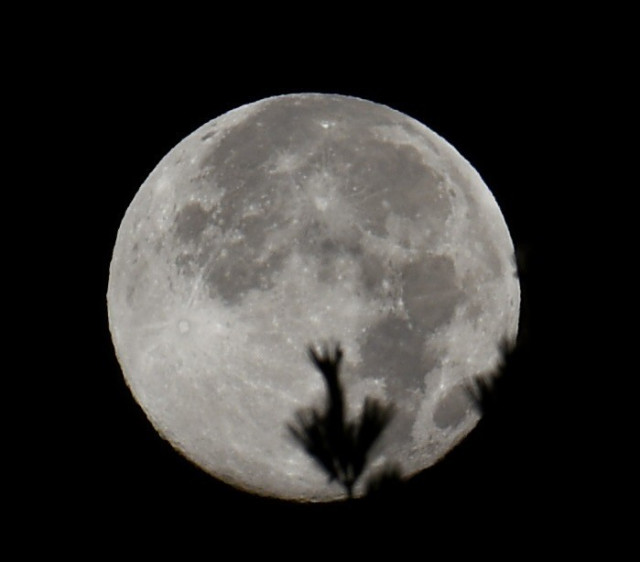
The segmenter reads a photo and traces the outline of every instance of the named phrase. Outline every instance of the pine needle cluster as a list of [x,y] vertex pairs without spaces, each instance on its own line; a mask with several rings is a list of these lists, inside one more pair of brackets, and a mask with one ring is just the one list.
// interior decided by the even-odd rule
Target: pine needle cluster
[[332,351],[327,348],[321,351],[309,346],[308,353],[311,361],[324,378],[327,390],[326,403],[320,408],[306,408],[297,412],[295,423],[288,425],[292,435],[317,462],[327,474],[330,481],[337,481],[345,490],[349,497],[353,497],[354,487],[362,475],[367,465],[368,457],[372,447],[393,417],[393,406],[385,404],[376,399],[369,397],[365,399],[360,415],[353,419],[347,419],[344,398],[344,390],[339,376],[343,352],[340,346],[336,345]]

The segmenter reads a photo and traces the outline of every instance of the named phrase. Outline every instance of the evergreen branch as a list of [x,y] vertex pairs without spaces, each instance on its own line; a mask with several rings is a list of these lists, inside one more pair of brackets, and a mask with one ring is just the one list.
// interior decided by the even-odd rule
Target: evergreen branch
[[345,418],[344,393],[339,377],[339,370],[343,354],[341,347],[337,344],[333,351],[326,348],[320,352],[310,346],[308,352],[310,359],[323,376],[327,389],[326,403],[324,409],[318,410],[311,408],[297,411],[295,423],[288,426],[291,434],[328,475],[330,481],[337,480],[352,498],[353,487],[365,470],[370,450],[390,421],[393,414],[393,408],[369,397],[366,398],[360,416],[356,419],[348,422]]

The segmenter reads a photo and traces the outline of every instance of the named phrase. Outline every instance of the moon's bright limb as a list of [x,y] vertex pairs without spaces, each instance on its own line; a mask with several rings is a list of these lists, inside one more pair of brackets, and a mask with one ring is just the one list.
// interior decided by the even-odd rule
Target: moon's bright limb
[[510,235],[496,202],[478,174],[446,141],[412,118],[384,106],[346,96],[307,94],[273,97],[236,109],[206,124],[178,144],[154,169],[130,204],[119,230],[110,269],[108,309],[113,340],[127,384],[157,430],[187,457],[215,476],[255,493],[286,498],[330,500],[343,494],[288,435],[287,426],[298,409],[319,402],[323,393],[322,382],[305,355],[308,344],[337,339],[346,351],[343,375],[349,406],[355,410],[368,394],[395,403],[397,415],[377,445],[373,465],[386,459],[397,462],[408,475],[434,463],[472,429],[478,419],[462,386],[467,379],[496,368],[501,341],[516,337],[519,310],[519,290]]

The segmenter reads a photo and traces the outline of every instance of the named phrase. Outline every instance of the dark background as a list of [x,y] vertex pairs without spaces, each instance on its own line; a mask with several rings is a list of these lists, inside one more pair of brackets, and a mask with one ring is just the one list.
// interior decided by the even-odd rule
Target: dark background
[[[56,231],[66,252],[48,267],[59,298],[52,299],[55,313],[65,325],[52,324],[51,370],[42,388],[55,397],[41,442],[46,454],[30,464],[32,486],[39,492],[25,510],[26,520],[53,528],[58,540],[82,535],[94,545],[118,545],[131,538],[161,547],[166,543],[224,545],[239,553],[276,553],[293,539],[304,541],[310,550],[331,552],[336,540],[349,552],[375,553],[380,545],[405,545],[408,551],[444,543],[452,554],[464,546],[488,554],[509,550],[510,539],[524,552],[541,551],[558,539],[567,546],[595,538],[588,529],[604,516],[599,504],[605,495],[596,475],[604,455],[589,448],[599,439],[597,425],[580,390],[590,385],[589,370],[599,368],[584,352],[588,344],[579,332],[583,291],[576,277],[574,250],[585,242],[575,212],[584,186],[575,174],[589,156],[580,145],[590,56],[548,44],[533,33],[515,44],[514,37],[478,52],[472,44],[443,60],[438,44],[404,44],[391,51],[377,40],[332,52],[287,46],[233,58],[211,47],[211,57],[194,61],[184,44],[160,49],[151,41],[132,52],[111,41],[82,59],[82,43],[70,45],[39,79],[51,92],[46,110],[53,116],[60,154],[50,175],[66,189],[56,191]],[[268,96],[296,92],[341,93],[382,103],[418,119],[450,142],[478,171],[495,196],[510,229],[520,264],[522,298],[521,341],[497,387],[495,402],[478,428],[440,463],[411,480],[389,497],[351,504],[299,505],[251,496],[216,481],[185,460],[157,435],[128,391],[114,353],[108,329],[106,303],[109,264],[118,226],[133,196],[156,164],[175,144],[205,122],[237,106]]]

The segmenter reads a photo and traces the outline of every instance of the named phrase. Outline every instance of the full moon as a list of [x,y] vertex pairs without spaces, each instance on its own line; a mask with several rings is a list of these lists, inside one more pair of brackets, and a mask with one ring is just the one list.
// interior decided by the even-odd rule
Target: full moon
[[325,392],[322,379],[307,358],[310,344],[339,341],[345,352],[341,375],[349,414],[356,415],[367,395],[395,405],[395,415],[371,452],[369,471],[393,461],[408,477],[434,464],[472,430],[479,417],[465,389],[470,379],[496,370],[502,342],[516,338],[521,298],[511,238],[497,202],[477,172],[449,143],[415,119],[383,105],[343,95],[297,94],[268,98],[237,108],[205,124],[175,146],[148,176],[128,208],[119,228],[111,262],[107,299],[110,331],[126,383],[158,433],[183,455],[215,477],[251,493],[293,500],[330,501],[343,497],[343,491],[292,438],[287,428],[299,409],[321,403]]

